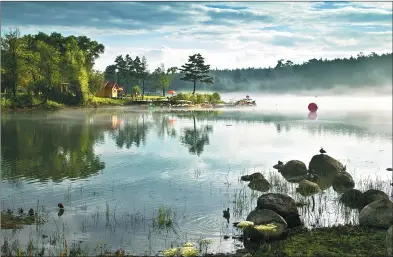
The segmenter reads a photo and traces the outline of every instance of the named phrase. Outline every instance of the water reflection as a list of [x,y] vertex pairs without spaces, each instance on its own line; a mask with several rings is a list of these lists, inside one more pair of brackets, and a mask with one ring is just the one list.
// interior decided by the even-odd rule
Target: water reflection
[[94,152],[94,145],[99,139],[103,137],[103,127],[97,127],[92,130],[88,120],[84,120],[78,123],[69,123],[66,121],[59,123],[55,123],[49,124],[33,118],[35,117],[25,118],[10,117],[2,119],[1,128],[1,137],[2,177],[8,179],[22,177],[43,181],[50,179],[56,182],[60,181],[64,178],[84,178],[103,169],[106,166]]
[[[138,113],[119,110],[102,110],[98,111],[67,111],[61,114],[33,115],[3,115],[1,126],[2,154],[1,152],[3,177],[7,179],[13,179],[21,177],[43,181],[50,179],[57,182],[65,178],[75,179],[80,178],[85,178],[105,168],[104,162],[94,152],[94,145],[105,143],[105,134],[109,134],[119,149],[145,146],[151,132],[155,132],[158,138],[162,139],[166,138],[177,140],[188,149],[189,154],[200,156],[203,154],[206,145],[210,144],[210,137],[213,133],[213,127],[212,122],[221,120],[227,122],[274,124],[277,133],[290,132],[292,128],[298,128],[315,133],[330,131],[338,134],[373,135],[366,128],[340,122],[310,123],[299,122],[300,117],[257,113],[253,112],[216,111],[194,112],[179,111],[168,113],[155,112],[151,113],[147,112]],[[323,189],[328,188],[332,182],[322,177],[318,182]],[[186,120],[186,123],[174,122],[177,120]],[[199,126],[200,121],[205,123]],[[191,120],[192,126],[188,125]]]
[[200,156],[204,149],[204,146],[209,144],[209,133],[213,133],[213,127],[210,125],[204,125],[199,128],[197,128],[195,115],[193,115],[193,127],[191,128],[184,128],[183,134],[181,137],[181,142],[185,145],[186,145],[189,150],[190,153],[193,154]]

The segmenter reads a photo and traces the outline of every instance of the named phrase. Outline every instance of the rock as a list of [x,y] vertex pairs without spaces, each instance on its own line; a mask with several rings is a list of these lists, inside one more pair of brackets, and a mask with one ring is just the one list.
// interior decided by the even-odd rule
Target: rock
[[340,192],[344,192],[355,187],[355,185],[354,181],[352,177],[349,173],[345,171],[338,172],[340,173],[335,174],[332,183],[333,189],[337,192],[342,193]]
[[251,180],[249,184],[248,183],[248,187],[252,189],[253,190],[259,191],[261,192],[265,192],[269,190],[271,186],[269,182],[265,179],[263,178],[261,179],[255,179]]
[[344,170],[344,167],[340,162],[326,154],[320,154],[318,155],[314,155],[311,160],[309,164],[309,169],[314,171],[317,174],[321,176],[334,175]]
[[264,178],[263,174],[262,174],[258,172],[254,173],[250,175],[247,175],[241,176],[241,180],[244,181],[251,181],[255,179],[264,179]]
[[[285,231],[288,226],[284,218],[279,215],[273,211],[265,209],[255,210],[250,212],[246,219],[246,220],[254,223],[254,227],[245,229],[246,238],[251,238],[252,240],[256,240],[265,238],[269,238],[273,239],[278,237]],[[268,225],[268,223],[276,227],[272,230],[263,231],[255,229],[259,225]]]
[[278,170],[279,172],[281,170],[284,165],[282,164],[277,164],[273,165],[273,168]]
[[391,226],[390,226],[387,232],[386,238],[387,252],[387,256],[393,256],[393,234],[392,236],[393,230],[393,225]]
[[384,192],[380,190],[374,189],[370,189],[364,192],[363,191],[359,204],[359,209],[362,209],[369,204],[375,201],[381,200],[384,199],[389,199],[388,195]]
[[353,209],[357,209],[360,208],[360,203],[362,195],[362,193],[360,190],[356,189],[349,189],[349,190],[343,193],[340,198],[339,201],[346,206]]
[[325,190],[331,187],[332,186],[333,178],[334,180],[334,175],[324,174],[326,175],[316,175],[318,176],[316,180],[311,182],[314,182],[319,185],[319,186],[321,190]]
[[319,192],[320,190],[320,189],[319,185],[313,182],[304,179],[300,181],[298,187],[296,188],[296,192],[300,193],[303,196],[310,196],[315,194]]
[[393,203],[388,199],[384,199],[376,201],[371,203],[365,207],[360,211],[359,218],[359,224],[362,226],[372,227],[379,228],[389,228],[393,223]]
[[302,180],[307,178],[306,177],[305,175],[296,175],[286,174],[282,174],[285,180],[291,183],[298,183]]
[[308,173],[306,165],[302,162],[297,160],[292,160],[288,162],[279,170],[283,176],[289,176],[287,177],[294,176],[304,176]]
[[276,193],[269,193],[262,195],[258,198],[257,203],[257,209],[265,209],[270,210],[275,212],[279,215],[282,216],[287,223],[289,228],[299,226],[302,224],[298,210],[295,201],[290,196],[282,194]]

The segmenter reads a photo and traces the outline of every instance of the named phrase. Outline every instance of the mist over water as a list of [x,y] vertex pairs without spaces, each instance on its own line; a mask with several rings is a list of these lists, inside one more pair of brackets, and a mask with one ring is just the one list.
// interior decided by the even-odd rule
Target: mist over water
[[294,120],[307,119],[309,113],[308,104],[313,102],[319,106],[317,112],[319,121],[329,122],[330,121],[350,123],[350,124],[367,126],[375,130],[388,132],[392,132],[392,95],[325,95],[315,95],[309,96],[290,94],[266,94],[228,93],[222,95],[223,101],[238,100],[248,95],[257,103],[257,107],[242,110],[266,115],[269,114],[278,114],[293,117]]

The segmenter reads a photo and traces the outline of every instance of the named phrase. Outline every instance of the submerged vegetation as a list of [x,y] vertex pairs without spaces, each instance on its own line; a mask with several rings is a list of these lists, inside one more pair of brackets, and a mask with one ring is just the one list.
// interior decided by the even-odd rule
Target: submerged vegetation
[[158,209],[158,212],[156,216],[153,220],[153,227],[155,227],[161,229],[166,229],[171,228],[174,224],[175,215],[170,208],[168,208],[164,206],[160,206]]
[[2,210],[1,215],[1,229],[19,229],[23,228],[24,225],[27,225],[40,224],[44,222],[43,218],[40,216],[35,215],[33,216],[17,216],[12,213],[8,212],[3,212]]

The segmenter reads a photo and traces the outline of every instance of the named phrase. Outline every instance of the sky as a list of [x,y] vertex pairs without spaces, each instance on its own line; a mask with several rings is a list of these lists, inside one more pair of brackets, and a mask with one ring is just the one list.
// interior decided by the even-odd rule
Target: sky
[[96,62],[95,68],[102,71],[113,62],[117,55],[145,56],[149,63],[149,69],[153,70],[163,62],[166,67],[173,66],[179,67],[187,61],[190,54],[201,53],[212,68],[225,69],[274,66],[279,59],[290,60],[298,64],[313,58],[332,58],[355,56],[360,52],[367,54],[372,52],[381,53],[392,52],[392,2],[1,2],[2,34],[13,28],[18,27],[22,34],[34,34],[40,31],[48,33],[55,31],[67,35],[84,35],[105,45],[105,52]]

